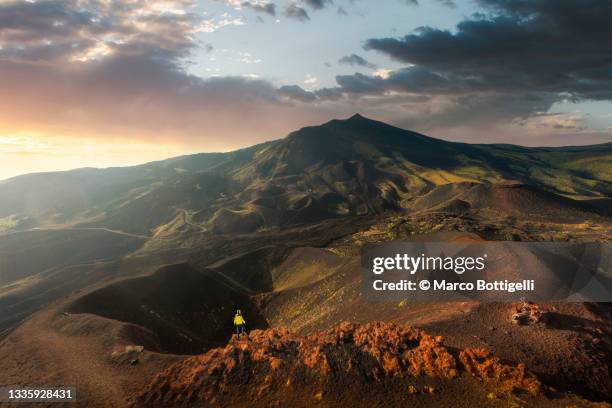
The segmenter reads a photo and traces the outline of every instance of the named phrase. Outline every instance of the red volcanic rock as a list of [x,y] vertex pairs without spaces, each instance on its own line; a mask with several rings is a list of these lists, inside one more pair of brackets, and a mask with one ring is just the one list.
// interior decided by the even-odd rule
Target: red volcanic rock
[[522,325],[529,325],[537,323],[541,320],[542,316],[542,312],[537,304],[530,302],[522,302],[514,307],[512,315],[511,320],[513,324]]
[[[232,398],[257,399],[264,395],[281,395],[298,390],[313,390],[312,395],[319,396],[315,400],[323,398],[320,390],[323,386],[343,382],[353,384],[370,384],[390,378],[402,378],[421,375],[438,378],[451,379],[459,374],[456,360],[443,345],[443,340],[440,336],[434,337],[418,329],[391,323],[375,323],[360,325],[345,322],[332,329],[307,336],[300,336],[279,328],[252,331],[247,338],[239,340],[234,336],[224,348],[213,349],[202,355],[194,356],[175,364],[159,374],[137,397],[135,406],[156,406],[169,404],[209,406],[232,404]],[[515,368],[502,366],[495,360],[492,374],[485,364],[485,355],[467,350],[461,360],[469,372],[487,381],[492,376],[501,380],[504,387],[506,377],[513,378],[531,389],[531,383],[525,383],[527,377],[523,367]]]
[[496,386],[502,391],[506,391],[523,390],[535,395],[541,392],[542,385],[539,380],[527,372],[524,364],[519,364],[516,366],[512,366],[501,364],[498,357],[492,355],[485,349],[465,349],[460,354],[459,358],[463,366],[467,372],[480,378],[484,381],[492,384]]

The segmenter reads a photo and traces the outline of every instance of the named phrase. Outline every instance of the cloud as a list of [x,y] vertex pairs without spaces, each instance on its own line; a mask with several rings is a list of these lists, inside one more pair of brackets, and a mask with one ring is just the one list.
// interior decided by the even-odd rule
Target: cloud
[[438,2],[444,6],[451,8],[456,8],[457,6],[457,4],[453,1],[455,0],[438,0]]
[[[428,127],[469,125],[488,126],[516,123],[538,117],[537,123],[552,123],[543,120],[541,114],[558,101],[612,100],[612,59],[608,47],[612,40],[612,3],[595,0],[580,2],[549,0],[530,1],[508,0],[478,0],[484,11],[459,23],[453,32],[424,26],[401,38],[373,38],[365,42],[364,49],[377,51],[407,65],[403,68],[383,71],[368,76],[360,73],[336,76],[337,87],[325,89],[325,94],[340,94],[350,98],[366,98],[388,108],[385,99],[412,98],[419,95],[427,98],[429,123],[424,123],[425,118],[413,123]],[[368,62],[357,55],[348,55],[339,61],[344,64],[363,66]],[[580,125],[572,126],[566,118],[550,128],[581,130]],[[326,96],[315,93],[320,100]]]
[[326,5],[331,4],[334,2],[331,0],[302,0],[304,4],[305,4],[310,7],[317,10],[323,9]]
[[238,53],[239,57],[236,61],[241,62],[247,64],[258,64],[262,62],[262,60],[258,58],[254,58],[251,53],[245,52],[240,52]]
[[398,0],[402,3],[412,6],[417,6],[419,5],[419,1],[417,0]]
[[133,56],[115,56],[96,63],[90,63],[65,69],[54,67],[8,63],[0,63],[0,72],[3,91],[12,96],[10,101],[5,98],[0,102],[3,120],[9,117],[31,124],[43,124],[50,120],[59,124],[74,124],[82,127],[111,128],[125,124],[136,129],[153,130],[157,127],[183,129],[201,125],[205,116],[219,109],[229,113],[234,110],[249,109],[257,110],[257,104],[279,104],[274,86],[265,80],[252,80],[239,77],[215,77],[203,79],[187,74],[168,61],[151,59],[147,56],[137,55]]
[[393,71],[392,69],[380,68],[382,69],[378,69],[374,72],[371,74],[375,77],[380,77],[384,79],[387,79]]
[[271,16],[276,16],[276,5],[270,2],[248,1],[244,1],[241,3],[241,7],[250,9],[258,13],[262,13],[267,14]]
[[286,85],[288,86],[283,86],[278,89],[278,93],[283,96],[289,99],[302,102],[312,102],[316,100],[317,96],[313,92],[307,91],[297,85]]
[[[202,14],[196,1],[188,0],[46,0],[34,2],[0,1],[0,135],[23,135],[46,142],[55,137],[103,141],[117,140],[119,145],[139,142],[157,145],[163,140],[186,146],[191,150],[224,150],[252,144],[265,138],[280,136],[302,125],[353,114],[356,110],[399,125],[444,136],[448,130],[469,140],[491,141],[491,134],[511,138],[522,131],[546,135],[557,129],[566,134],[586,135],[581,119],[568,116],[547,117],[543,113],[557,100],[612,99],[610,46],[612,42],[610,4],[586,0],[577,8],[567,1],[478,0],[488,13],[465,20],[452,32],[426,27],[401,38],[377,38],[366,41],[367,47],[402,62],[404,68],[379,70],[372,75],[356,74],[337,76],[336,85],[318,89],[303,89],[316,86],[315,77],[305,78],[306,84],[278,86],[253,75],[203,78],[190,74],[186,68],[195,49],[211,52],[204,34],[244,24],[244,19],[232,13]],[[296,3],[290,3],[288,8],[274,11],[302,21],[309,20],[307,11]],[[236,54],[248,73],[260,59],[249,54]],[[217,66],[201,66],[202,70],[217,74]],[[357,67],[363,66],[354,58],[350,61]],[[262,6],[268,2],[247,2]],[[208,59],[222,52],[219,48]],[[44,140],[30,135],[45,135]]]
[[153,0],[146,2],[128,2],[117,0],[100,1],[94,0],[47,0],[36,2],[9,1],[0,3],[0,58],[4,60],[27,61],[63,62],[70,60],[83,62],[113,55],[156,54],[157,58],[173,59],[186,56],[194,46],[193,37],[199,32],[212,32],[224,26],[243,24],[242,20],[225,14],[214,18],[205,18],[191,10],[195,3],[190,0]]
[[295,19],[301,21],[306,21],[310,20],[310,18],[307,12],[303,8],[299,6],[294,3],[291,3],[286,7],[285,12],[285,16],[289,18]]
[[[495,133],[496,137],[525,144],[554,144],[556,135],[566,144],[573,134],[574,142],[600,140],[610,135],[589,128],[585,117],[562,113],[548,114],[552,105],[560,101],[612,100],[612,59],[608,49],[612,39],[612,5],[590,0],[580,4],[566,1],[540,0],[536,2],[511,0],[479,0],[483,12],[459,23],[454,32],[425,26],[401,38],[376,38],[365,41],[365,49],[377,51],[406,66],[402,68],[379,70],[370,75],[359,73],[336,76],[337,86],[312,91],[304,101],[354,107],[355,111],[368,112],[402,126],[443,134],[453,128],[453,133],[467,140],[490,141],[485,135]],[[357,55],[349,55],[339,60],[341,64],[365,66],[366,60]]]
[[[25,130],[29,134],[44,135],[45,140],[56,138],[89,138],[102,141],[118,138],[125,142],[136,141],[154,143],[162,140],[192,145],[191,149],[200,148],[221,150],[251,144],[253,134],[285,134],[308,113],[296,112],[271,82],[253,77],[213,77],[206,79],[187,73],[185,66],[193,50],[202,45],[209,52],[213,50],[197,40],[198,33],[215,31],[227,26],[241,24],[243,20],[230,14],[206,15],[197,12],[196,2],[188,0],[150,0],[146,2],[115,0],[47,0],[35,2],[0,2],[0,87],[3,96],[0,100],[0,135],[20,134]],[[254,63],[260,61],[249,54],[241,54],[241,62]],[[271,117],[281,115],[275,121],[262,121],[261,117]]]
[[226,4],[232,7],[237,10],[245,9],[249,9],[257,13],[267,14],[271,16],[276,16],[276,4],[272,2],[265,0],[214,0]]
[[582,2],[559,2],[554,0],[528,1],[493,0],[480,0],[480,4],[487,7],[491,13],[460,22],[455,32],[426,27],[402,38],[389,38],[371,39],[366,42],[366,48],[379,51],[398,61],[416,65],[453,80],[466,89],[517,92],[537,91],[554,93],[580,99],[608,100],[612,98],[612,62],[608,45],[612,37],[612,3],[595,0],[586,0]]
[[341,6],[340,5],[337,9],[337,14],[343,16],[347,16],[349,15],[347,11]]
[[585,118],[583,116],[571,113],[541,113],[536,115],[528,120],[521,123],[522,126],[535,126],[559,130],[559,129],[575,131],[585,131],[588,129],[585,122]]
[[319,100],[326,101],[337,101],[343,98],[344,94],[337,88],[322,88],[313,92]]
[[460,84],[454,82],[440,75],[421,67],[413,66],[412,67],[404,68],[393,71],[387,70],[380,72],[376,72],[375,75],[365,75],[360,73],[356,73],[351,75],[337,75],[336,80],[343,92],[350,94],[383,94],[391,92],[417,93],[432,94],[461,94],[463,90]]
[[313,85],[317,83],[318,83],[318,78],[310,74],[306,74],[304,81],[303,81],[305,85]]
[[373,64],[358,55],[353,53],[353,54],[348,55],[341,58],[337,61],[341,64],[349,65],[354,66],[361,66],[371,68],[376,68],[375,64]]
[[339,90],[345,93],[352,94],[383,94],[385,90],[385,83],[382,78],[370,76],[359,73],[356,73],[352,75],[340,75],[336,76],[336,80],[339,85]]
[[[435,0],[437,1],[442,5],[446,7],[452,8],[456,8],[457,6],[454,0]],[[419,0],[399,0],[400,2],[410,6],[418,6],[420,5]]]

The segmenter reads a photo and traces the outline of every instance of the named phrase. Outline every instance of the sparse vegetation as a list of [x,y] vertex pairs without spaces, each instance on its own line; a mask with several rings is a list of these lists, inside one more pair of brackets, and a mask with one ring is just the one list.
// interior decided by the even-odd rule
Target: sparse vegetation
[[[612,144],[571,148],[527,148],[503,145],[473,145],[441,141],[359,117],[295,131],[287,138],[231,153],[193,155],[123,169],[87,170],[23,176],[0,183],[0,231],[15,233],[0,236],[0,332],[0,372],[12,381],[72,383],[80,386],[79,402],[91,405],[100,399],[100,384],[112,383],[115,393],[108,405],[121,406],[138,393],[140,404],[178,402],[191,406],[194,398],[208,406],[234,404],[252,407],[338,405],[372,406],[371,401],[388,400],[390,406],[438,404],[446,407],[460,395],[472,406],[494,405],[549,406],[588,404],[580,397],[610,399],[610,310],[603,305],[559,304],[545,324],[513,325],[509,318],[516,310],[494,304],[399,302],[369,302],[362,296],[359,253],[364,244],[400,240],[609,241],[612,228],[609,208]],[[251,341],[230,341],[232,315],[237,307],[243,308],[250,329],[273,328],[251,332]],[[551,400],[545,392],[552,383],[561,389]],[[228,391],[247,386],[247,396]],[[50,361],[60,369],[52,373],[45,369]],[[432,335],[403,324],[426,328]]]

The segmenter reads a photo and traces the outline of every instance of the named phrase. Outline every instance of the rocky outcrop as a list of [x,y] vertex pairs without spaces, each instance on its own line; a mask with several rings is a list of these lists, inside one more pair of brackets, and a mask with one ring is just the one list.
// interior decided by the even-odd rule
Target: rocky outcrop
[[[234,336],[226,347],[213,349],[204,354],[188,358],[160,373],[137,397],[135,406],[155,406],[169,404],[183,404],[193,406],[227,405],[234,403],[222,398],[257,399],[266,394],[284,394],[301,389],[318,390],[330,385],[327,389],[340,389],[340,383],[359,385],[381,383],[390,379],[401,380],[421,376],[450,380],[462,375],[469,374],[504,391],[519,389],[535,394],[540,392],[540,382],[521,365],[517,367],[504,365],[483,350],[463,350],[458,359],[444,346],[442,337],[430,335],[418,329],[391,323],[375,323],[360,325],[345,322],[332,329],[307,336],[299,336],[281,328],[252,331],[247,339],[238,340]],[[322,398],[322,390],[313,394]]]

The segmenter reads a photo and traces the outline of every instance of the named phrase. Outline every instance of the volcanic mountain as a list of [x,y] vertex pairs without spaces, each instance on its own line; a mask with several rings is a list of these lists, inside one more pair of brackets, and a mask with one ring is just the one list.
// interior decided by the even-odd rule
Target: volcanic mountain
[[[422,406],[448,406],[463,389],[469,403],[505,406],[512,403],[539,406],[580,405],[592,401],[611,401],[612,317],[609,305],[577,304],[539,304],[547,320],[535,325],[517,326],[510,321],[516,305],[437,302],[369,302],[361,296],[358,253],[365,243],[397,240],[478,242],[484,240],[609,242],[612,230],[609,203],[612,193],[612,143],[593,146],[545,148],[457,143],[440,140],[357,116],[295,131],[285,138],[233,152],[196,154],[130,167],[24,175],[0,182],[0,383],[18,385],[74,384],[82,406],[104,406],[188,404],[184,398],[196,398],[202,404],[239,405],[248,403],[222,391],[257,386],[247,394],[263,407],[289,400],[295,406],[344,403],[370,406],[380,397],[398,406],[409,401]],[[232,339],[232,316],[236,308],[244,310],[252,336],[249,342]],[[484,380],[497,370],[521,381],[508,389]],[[439,356],[441,369],[424,376],[409,369],[414,361],[436,362]],[[317,378],[324,359],[330,367],[321,384]],[[538,383],[543,393],[535,395],[529,385]],[[395,339],[391,345],[380,339]]]
[[285,138],[229,153],[197,154],[133,167],[102,169],[82,169],[66,172],[24,175],[0,182],[0,228],[7,231],[38,227],[99,227],[147,236],[178,229],[208,229],[216,233],[244,233],[261,229],[314,222],[345,215],[379,214],[385,211],[411,208],[411,201],[443,186],[465,183],[485,184],[474,195],[494,193],[485,191],[492,185],[509,182],[529,185],[532,208],[541,208],[538,201],[542,198],[545,207],[555,201],[572,211],[585,207],[551,195],[562,195],[574,198],[605,198],[612,195],[612,143],[594,146],[554,148],[529,148],[507,145],[475,145],[438,140],[356,115],[346,120],[333,120],[323,125],[304,128],[289,135]]

